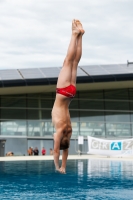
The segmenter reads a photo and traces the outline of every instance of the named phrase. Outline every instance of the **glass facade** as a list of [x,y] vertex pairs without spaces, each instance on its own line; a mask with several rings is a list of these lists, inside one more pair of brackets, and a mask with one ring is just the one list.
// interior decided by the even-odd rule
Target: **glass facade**
[[[77,137],[78,135],[98,137],[107,138],[129,138],[133,136],[133,89],[119,89],[115,90],[109,90],[87,91],[78,91],[76,96],[73,100],[70,105],[70,112],[72,124],[73,132],[73,136]],[[0,135],[5,136],[22,136],[30,138],[47,138],[51,138],[54,132],[54,128],[52,124],[51,117],[51,112],[55,97],[55,93],[42,93],[40,94],[11,95],[1,96],[0,99]]]

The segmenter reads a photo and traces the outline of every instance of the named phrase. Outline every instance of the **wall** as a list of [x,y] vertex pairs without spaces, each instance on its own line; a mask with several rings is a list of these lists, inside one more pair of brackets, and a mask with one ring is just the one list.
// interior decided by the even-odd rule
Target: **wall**
[[27,139],[25,138],[8,138],[6,139],[5,148],[5,154],[10,151],[12,152],[16,155],[27,155]]
[[[114,138],[131,138],[133,135],[133,89],[117,89],[117,90],[77,91],[76,97],[74,98],[69,107],[72,125],[73,132],[73,136],[77,137],[79,135],[86,136],[90,136],[113,139]],[[45,137],[47,138],[52,136],[54,132],[54,128],[51,119],[51,112],[55,98],[55,93],[43,93],[39,94],[9,95],[0,97],[0,115],[1,119],[0,128],[0,135],[4,137],[5,136],[13,137],[21,136],[25,137],[27,136],[33,138],[39,137],[37,138]]]
[[34,140],[28,140],[28,148],[31,147],[34,149],[36,147],[37,147],[39,151],[39,155],[41,155],[41,152],[43,146],[46,150],[46,155],[50,155],[50,148],[54,149],[53,148],[53,140],[48,139],[42,140],[36,140],[32,139]]
[[[10,151],[14,152],[14,155],[27,155],[27,150],[29,147],[33,147],[34,149],[36,146],[39,150],[39,155],[41,155],[41,150],[43,146],[46,150],[46,155],[50,155],[50,148],[54,149],[53,148],[53,141],[52,139],[38,140],[33,139],[28,140],[25,138],[8,138],[6,139],[5,148],[5,154]],[[70,155],[77,155],[78,153],[79,148],[83,154],[87,152],[88,150],[88,145],[87,140],[84,140],[84,145],[83,145],[79,147],[78,145],[78,141],[73,139],[72,139],[70,143],[69,154]],[[62,152],[61,153],[62,155]]]

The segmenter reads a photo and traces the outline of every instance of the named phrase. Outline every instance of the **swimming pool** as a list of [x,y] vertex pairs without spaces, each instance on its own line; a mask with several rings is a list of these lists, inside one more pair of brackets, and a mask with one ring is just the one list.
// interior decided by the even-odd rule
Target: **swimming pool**
[[93,199],[100,200],[115,200],[119,199],[120,200],[133,199],[133,161],[121,161],[95,160],[91,159],[89,160],[69,160],[67,166],[67,174],[63,174],[55,173],[53,161],[30,161],[0,162],[0,199],[35,200],[44,199],[53,200],[66,200],[70,199],[73,200],[77,199],[82,200],[86,199],[93,200]]

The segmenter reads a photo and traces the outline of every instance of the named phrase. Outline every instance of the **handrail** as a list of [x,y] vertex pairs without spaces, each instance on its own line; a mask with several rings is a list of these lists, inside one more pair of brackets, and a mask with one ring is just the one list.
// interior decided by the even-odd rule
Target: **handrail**
[[[73,101],[77,100],[81,101],[79,100],[83,101],[81,100],[94,101],[102,101],[102,102],[106,101],[110,101],[113,102],[111,101],[118,102],[133,102],[133,100],[127,99],[128,100],[122,99],[123,100],[119,99],[108,99],[104,98],[106,99],[102,98],[97,99],[83,98],[81,97],[77,98],[75,97]],[[50,98],[36,97],[27,97],[25,96],[21,97],[17,96],[19,97],[9,96],[1,96],[1,99],[6,99],[4,98],[8,99],[12,99],[10,98],[14,99],[18,99],[31,100],[50,100],[54,101],[56,99],[54,98]]]
[[[129,124],[133,125],[133,122],[120,122],[106,121],[84,121],[76,120],[78,121],[71,120],[71,123],[81,123],[79,124],[84,123],[96,123],[111,124],[128,124],[131,125]],[[31,121],[42,122],[48,122],[52,123],[52,120],[38,119],[1,119],[0,123],[1,122],[6,121],[11,122],[20,121],[24,122],[22,121],[29,122],[27,121],[31,122],[29,121],[33,122]]]
[[[86,109],[88,108],[82,109],[77,108],[75,109],[71,108],[68,110],[73,111],[81,111],[85,112],[89,111],[94,112],[104,112],[104,113],[108,112],[123,113],[133,113],[133,110],[117,110],[103,109]],[[41,111],[50,110],[51,112],[52,108],[43,108],[45,107],[41,108],[42,107],[38,108],[26,107],[0,107],[0,109],[11,110],[16,110],[18,109],[27,111],[25,110],[36,110],[40,111],[41,109]]]

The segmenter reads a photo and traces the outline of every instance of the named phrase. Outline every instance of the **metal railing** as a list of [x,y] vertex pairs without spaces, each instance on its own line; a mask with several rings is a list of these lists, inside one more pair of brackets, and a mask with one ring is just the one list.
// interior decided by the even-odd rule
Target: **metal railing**
[[[93,121],[73,121],[71,122],[72,126],[72,131],[73,129],[72,137],[76,137],[76,138],[80,135],[84,136],[85,137],[89,136],[107,138],[114,138],[118,137],[123,138],[131,138],[133,135],[133,123],[127,122],[113,122]],[[30,137],[39,137],[37,138],[46,137],[53,137],[53,134],[55,131],[51,120],[1,120],[0,125],[0,135],[3,136],[13,136],[17,137],[21,136]]]

